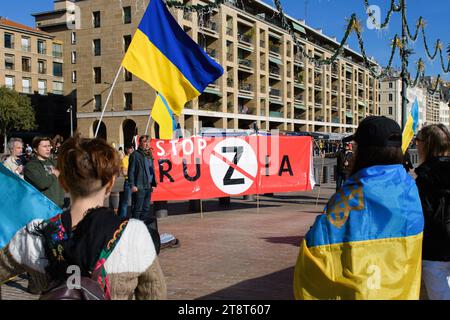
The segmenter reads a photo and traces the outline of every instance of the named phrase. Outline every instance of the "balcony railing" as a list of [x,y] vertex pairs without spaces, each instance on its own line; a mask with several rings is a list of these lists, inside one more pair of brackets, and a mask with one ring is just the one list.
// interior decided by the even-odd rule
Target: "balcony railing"
[[22,45],[22,51],[30,52],[31,50],[31,45]]
[[278,75],[279,77],[280,73],[280,69],[275,67],[270,67],[269,69],[269,73],[271,74]]
[[43,69],[39,69],[38,72],[40,74],[47,74],[47,69],[45,68],[41,68]]
[[241,91],[245,91],[252,92],[252,86],[251,84],[241,83],[239,85],[239,90]]
[[240,58],[238,60],[239,65],[242,66],[249,68],[253,67],[252,66],[252,61],[248,59]]
[[281,97],[281,91],[279,89],[275,89],[271,88],[270,91],[270,95],[273,96],[277,97]]
[[227,27],[226,30],[226,34],[230,36],[234,35],[233,34],[233,28]]
[[31,72],[31,66],[29,65],[23,65],[22,67],[22,71],[25,72]]
[[295,101],[299,101],[303,102],[304,98],[303,99],[303,95],[295,95]]
[[198,26],[204,29],[206,29],[211,30],[215,32],[217,32],[218,28],[216,23],[212,21],[204,21],[203,25],[199,20]]
[[333,123],[340,123],[339,117],[333,117],[331,121]]
[[232,53],[227,53],[227,60],[229,61],[233,61],[233,57],[234,57]]
[[227,86],[229,87],[233,87],[234,85],[234,80],[232,79],[227,79]]
[[275,45],[269,45],[269,49],[270,53],[274,53],[278,55],[280,54],[280,47]]
[[62,52],[58,51],[53,51],[53,57],[56,58],[62,58],[63,55]]
[[31,93],[31,87],[23,87],[22,90],[23,93]]
[[269,117],[272,117],[283,118],[283,113],[278,111],[270,111],[269,113]]
[[184,11],[183,16],[184,19],[190,21],[192,21],[192,12],[188,11]]
[[251,45],[252,43],[252,37],[248,35],[243,34],[239,34],[238,37],[238,41],[241,43],[243,43]]
[[47,54],[47,52],[46,48],[40,49],[38,47],[38,54],[45,54],[43,55]]

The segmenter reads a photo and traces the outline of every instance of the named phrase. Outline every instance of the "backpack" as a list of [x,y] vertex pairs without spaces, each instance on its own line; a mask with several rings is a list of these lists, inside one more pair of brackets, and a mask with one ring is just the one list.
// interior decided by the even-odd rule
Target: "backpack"
[[[69,288],[67,279],[40,296],[40,300],[110,300],[109,285],[107,276],[104,268],[104,264],[111,251],[102,250],[102,252],[91,277],[81,276],[80,279],[80,285],[76,288]],[[105,283],[105,289],[100,285]]]
[[[106,262],[122,235],[128,220],[126,220],[121,225],[112,238],[102,250],[93,270],[91,277],[83,276],[80,277],[79,287],[69,288],[67,278],[62,282],[60,282],[49,290],[41,295],[40,300],[110,300],[110,292],[109,279],[104,266]],[[50,220],[50,224],[58,224],[58,217]],[[52,242],[52,250],[58,251],[57,247],[57,243]]]

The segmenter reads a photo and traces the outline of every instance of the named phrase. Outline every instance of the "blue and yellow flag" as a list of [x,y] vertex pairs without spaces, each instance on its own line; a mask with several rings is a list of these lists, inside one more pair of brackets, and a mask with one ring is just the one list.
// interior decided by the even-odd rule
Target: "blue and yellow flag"
[[406,153],[406,149],[407,150],[412,139],[417,132],[418,125],[419,119],[419,106],[417,98],[416,98],[413,104],[404,129],[403,131],[402,140],[402,149],[403,153]]
[[342,300],[365,299],[418,299],[420,294],[422,241],[424,223],[421,203],[415,182],[406,172],[402,165],[372,166],[362,170],[348,180],[338,192],[330,199],[323,214],[317,217],[313,226],[306,235],[301,245],[294,276],[294,294],[296,299]]
[[58,206],[23,179],[13,173],[0,163],[0,248],[3,248],[9,242],[16,232],[34,219],[49,219],[62,211]]
[[174,126],[174,115],[180,116],[185,104],[189,101],[199,96],[209,84],[213,82],[223,74],[223,68],[207,55],[205,51],[194,42],[181,28],[161,0],[151,0],[122,62],[123,67],[150,85],[159,93],[152,110],[152,116],[161,128],[160,137],[164,139],[171,139]]

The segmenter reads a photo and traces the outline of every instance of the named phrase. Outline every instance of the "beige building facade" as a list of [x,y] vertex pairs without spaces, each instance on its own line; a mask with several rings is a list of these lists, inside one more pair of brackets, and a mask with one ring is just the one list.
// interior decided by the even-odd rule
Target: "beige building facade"
[[[343,54],[334,65],[318,67],[301,57],[290,36],[273,17],[275,10],[261,1],[246,1],[229,1],[209,14],[201,17],[194,13],[171,9],[172,13],[182,28],[214,58],[223,66],[225,73],[198,98],[187,104],[179,120],[181,127],[192,133],[197,133],[203,126],[228,129],[248,129],[255,124],[262,130],[278,129],[282,130],[339,133],[353,132],[361,120],[368,115],[380,113],[378,98],[378,82],[364,65],[361,55],[346,47]],[[88,136],[92,137],[110,88],[128,46],[149,1],[125,0],[100,0],[56,1],[54,11],[34,14],[37,26],[64,42],[64,61],[65,93],[76,98],[78,130]],[[144,134],[156,93],[147,84],[122,70],[103,118],[100,134],[118,145],[129,144],[134,132]],[[304,49],[310,56],[329,58],[338,47],[337,41],[308,26],[304,22],[290,18]],[[206,4],[197,0],[187,2],[193,4]]]
[[63,44],[52,35],[42,31],[22,25],[13,21],[0,17],[0,86],[4,86],[22,93],[30,94],[37,93],[44,95],[49,93],[56,94],[63,94],[64,83],[63,70],[63,61],[62,56]]

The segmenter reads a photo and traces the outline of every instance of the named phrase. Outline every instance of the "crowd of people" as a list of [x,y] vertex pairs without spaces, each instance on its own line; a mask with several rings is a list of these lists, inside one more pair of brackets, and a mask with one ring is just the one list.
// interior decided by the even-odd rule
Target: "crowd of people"
[[[296,299],[418,299],[421,280],[429,299],[450,299],[450,205],[450,133],[444,125],[432,125],[422,128],[415,138],[421,164],[415,169],[416,181],[410,176],[411,163],[401,150],[402,134],[399,125],[394,121],[384,117],[369,117],[362,121],[355,134],[342,143],[328,145],[327,156],[338,158],[336,194],[331,197],[322,215],[318,216],[301,245],[294,276],[294,291]],[[164,299],[168,296],[165,281],[158,259],[161,244],[155,212],[150,209],[151,195],[156,182],[149,136],[140,136],[138,148],[127,146],[119,152],[102,139],[87,139],[76,136],[54,147],[50,139],[36,136],[31,145],[32,155],[23,152],[23,141],[13,137],[8,144],[9,155],[3,163],[7,168],[33,185],[62,208],[57,217],[44,221],[33,221],[17,233],[8,245],[0,251],[0,282],[27,271],[38,290],[47,299],[57,298],[68,290],[64,285],[67,267],[71,265],[79,266],[84,277],[91,278],[96,274],[104,299]],[[384,273],[377,291],[361,289],[361,284],[367,275],[362,265],[369,260],[383,266]],[[118,211],[102,207],[119,174],[125,178]],[[64,191],[70,195],[70,206],[64,206]],[[46,256],[46,264],[39,259]]]

